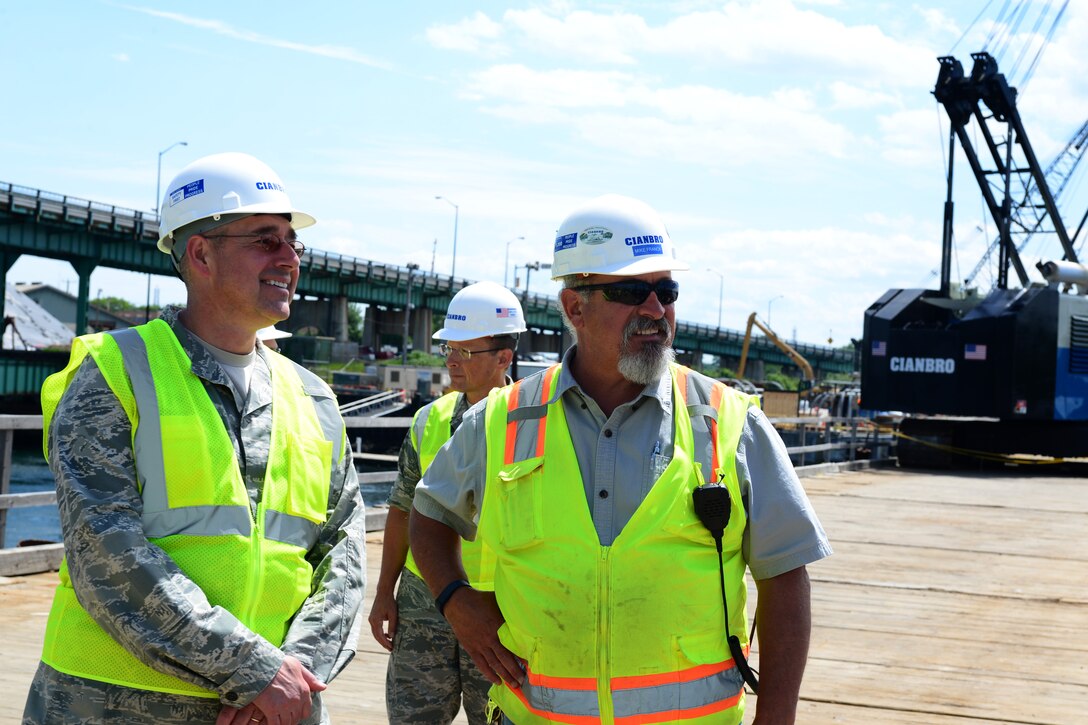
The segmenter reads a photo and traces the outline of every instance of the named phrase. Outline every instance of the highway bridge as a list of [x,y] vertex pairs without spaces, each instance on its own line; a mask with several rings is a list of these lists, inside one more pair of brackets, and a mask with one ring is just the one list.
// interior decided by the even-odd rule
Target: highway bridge
[[[6,284],[8,270],[22,254],[69,261],[78,276],[78,315],[75,329],[85,329],[91,272],[99,266],[167,276],[174,274],[169,257],[158,250],[159,220],[156,214],[0,182],[0,280]],[[347,340],[347,302],[368,304],[364,329],[403,327],[406,307],[411,338],[429,349],[434,313],[443,313],[454,293],[475,280],[421,272],[417,269],[308,248],[302,261],[297,293],[325,301],[330,311],[322,333],[341,340]],[[727,360],[740,358],[744,334],[740,331],[678,321],[675,342],[679,359],[698,367],[704,353]],[[532,294],[522,297],[530,334],[526,347],[534,351],[560,352],[568,341],[553,296]],[[847,375],[854,370],[853,353],[828,347],[800,343],[794,346],[812,365],[818,377]],[[763,336],[753,338],[748,358],[793,367],[792,361]],[[0,297],[0,320],[4,311]]]

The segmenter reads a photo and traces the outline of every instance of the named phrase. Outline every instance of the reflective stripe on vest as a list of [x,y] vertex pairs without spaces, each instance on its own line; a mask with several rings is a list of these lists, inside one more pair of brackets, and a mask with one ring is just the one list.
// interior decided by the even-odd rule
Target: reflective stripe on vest
[[[43,413],[47,422],[83,359],[90,353],[132,423],[137,475],[144,507],[143,524],[147,538],[161,548],[202,590],[212,605],[228,609],[245,625],[277,646],[282,642],[291,619],[309,594],[313,570],[306,558],[326,517],[332,467],[344,450],[345,430],[330,425],[331,417],[319,415],[307,387],[290,361],[271,351],[265,355],[272,378],[274,400],[269,458],[258,509],[253,513],[232,443],[200,379],[191,373],[191,362],[167,323],[157,321],[127,330],[77,338],[68,367],[43,384]],[[145,666],[96,624],[76,600],[65,562],[48,622],[42,660],[61,672],[136,688],[213,698],[219,695]]]
[[[555,397],[558,367],[493,394],[487,406],[488,476],[478,531],[497,552],[496,595],[506,621],[498,633],[505,646],[527,662],[527,681],[519,690],[496,685],[490,694],[510,720],[521,725],[540,723],[739,723],[743,712],[743,682],[728,653],[718,581],[718,558],[712,538],[694,515],[690,492],[705,479],[696,461],[694,429],[711,430],[709,469],[726,485],[734,506],[723,540],[730,626],[746,646],[745,566],[740,549],[746,520],[733,460],[751,398],[673,366],[673,399],[684,404],[674,405],[674,456],[611,547],[601,547],[593,526],[561,400]],[[710,422],[695,426],[688,409]]]
[[[429,467],[440,449],[451,436],[451,420],[462,393],[449,393],[417,411],[412,423],[411,438],[419,458],[421,476]],[[487,591],[493,590],[494,554],[478,538],[474,541],[461,540],[462,562],[469,580],[476,589]],[[406,568],[422,579],[422,575],[409,548],[405,563]]]

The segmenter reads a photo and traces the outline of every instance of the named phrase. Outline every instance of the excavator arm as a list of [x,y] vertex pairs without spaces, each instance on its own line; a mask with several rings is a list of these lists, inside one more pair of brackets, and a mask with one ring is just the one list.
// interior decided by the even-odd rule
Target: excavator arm
[[814,371],[811,365],[803,356],[787,343],[779,338],[772,330],[758,319],[757,313],[753,311],[748,318],[737,375],[738,378],[743,378],[746,366],[753,326],[757,327],[765,334],[767,338],[788,356],[801,370],[805,381],[811,386],[815,379]]

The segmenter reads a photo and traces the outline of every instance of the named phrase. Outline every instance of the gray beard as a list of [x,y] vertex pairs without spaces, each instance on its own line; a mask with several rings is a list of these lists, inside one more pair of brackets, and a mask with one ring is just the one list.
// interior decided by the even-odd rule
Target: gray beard
[[664,317],[660,320],[636,319],[625,328],[618,363],[618,370],[623,377],[631,382],[645,386],[657,382],[669,372],[670,365],[675,361],[675,352],[670,345],[654,344],[645,344],[636,352],[629,352],[630,337],[639,331],[658,330],[665,332],[667,339],[671,339],[671,327]]

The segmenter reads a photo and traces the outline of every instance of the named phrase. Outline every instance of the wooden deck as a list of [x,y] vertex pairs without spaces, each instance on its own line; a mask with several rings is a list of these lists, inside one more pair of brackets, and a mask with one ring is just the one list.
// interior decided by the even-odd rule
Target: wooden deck
[[[803,479],[837,553],[809,569],[813,582],[814,633],[798,722],[819,725],[967,725],[1001,723],[1068,725],[1084,722],[1088,700],[1088,479],[1013,474],[941,475],[888,470],[843,473]],[[0,580],[0,688],[10,694],[0,701],[0,723],[17,723],[26,689],[36,665],[55,574],[39,574]],[[385,723],[384,674],[386,655],[365,632],[358,658],[328,690],[337,725]],[[376,581],[381,534],[368,536],[368,582]]]

